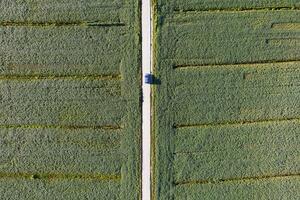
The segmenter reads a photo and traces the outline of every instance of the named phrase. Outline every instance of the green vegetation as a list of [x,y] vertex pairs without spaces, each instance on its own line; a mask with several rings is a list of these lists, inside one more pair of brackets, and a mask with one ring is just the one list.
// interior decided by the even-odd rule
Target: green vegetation
[[12,0],[0,2],[0,41],[1,45],[0,64],[0,147],[0,199],[6,200],[79,199],[125,199],[140,199],[140,158],[141,112],[140,92],[141,84],[140,61],[140,36],[139,1],[129,0],[113,0],[109,1],[97,0],[80,1],[76,0]]
[[153,182],[154,186],[153,195],[154,199],[167,200],[205,200],[222,199],[235,200],[300,199],[300,194],[300,97],[299,93],[300,67],[300,1],[287,0],[283,1],[276,0],[266,1],[231,0],[227,1],[203,0],[179,1],[158,0],[156,7],[155,54],[155,75],[162,83],[154,86],[154,117]]

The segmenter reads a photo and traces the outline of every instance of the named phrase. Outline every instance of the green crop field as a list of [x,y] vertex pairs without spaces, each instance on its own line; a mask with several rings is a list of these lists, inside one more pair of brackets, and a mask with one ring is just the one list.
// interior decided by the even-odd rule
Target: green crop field
[[[155,81],[153,87],[153,131],[152,178],[153,200],[253,200],[300,200],[300,0],[184,0],[154,0],[154,69]],[[141,199],[141,68],[140,1],[134,0],[38,0],[2,0],[0,4],[0,149],[0,199],[7,200],[78,200],[86,199],[121,200]]]
[[168,200],[174,199],[183,200],[292,200],[300,199],[300,92],[299,88],[300,74],[300,2],[296,0],[229,0],[225,1],[209,0],[191,0],[179,1],[157,0],[155,7],[155,74],[158,84],[154,86],[153,163],[153,199]]
[[105,200],[124,199],[140,199],[140,161],[141,109],[140,94],[141,84],[140,61],[140,2],[133,0],[113,0],[109,1],[97,0],[2,0],[0,4],[0,42],[1,46],[0,61],[0,147],[0,199],[7,200],[62,200],[101,199]]

